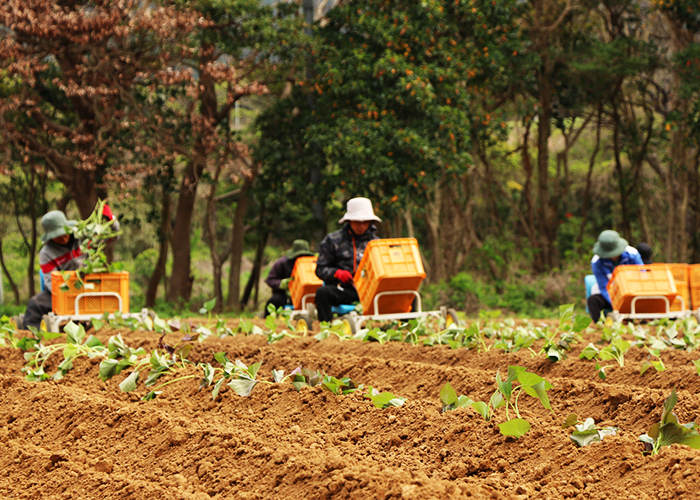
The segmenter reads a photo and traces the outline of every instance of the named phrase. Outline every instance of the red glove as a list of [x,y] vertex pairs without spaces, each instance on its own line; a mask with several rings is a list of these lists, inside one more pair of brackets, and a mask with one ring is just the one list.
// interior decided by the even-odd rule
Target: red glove
[[335,272],[334,276],[343,283],[348,284],[346,283],[351,283],[353,280],[353,275],[349,271],[341,269],[339,269]]

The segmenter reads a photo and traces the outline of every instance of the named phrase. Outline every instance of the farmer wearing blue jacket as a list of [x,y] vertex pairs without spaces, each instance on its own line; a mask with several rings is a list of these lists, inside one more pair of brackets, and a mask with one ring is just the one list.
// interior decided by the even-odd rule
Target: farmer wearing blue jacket
[[638,250],[633,247],[615,231],[607,230],[601,233],[593,249],[594,255],[591,261],[591,267],[597,282],[593,287],[587,302],[590,314],[595,323],[599,320],[601,313],[604,309],[612,309],[611,300],[607,290],[607,286],[615,267],[619,265],[643,265],[644,263]]

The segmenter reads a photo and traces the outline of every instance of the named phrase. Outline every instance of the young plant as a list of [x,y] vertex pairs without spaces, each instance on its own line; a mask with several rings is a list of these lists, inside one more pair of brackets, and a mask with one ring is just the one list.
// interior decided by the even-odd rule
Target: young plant
[[[158,344],[163,353],[157,348],[149,355],[141,358],[137,357],[145,353],[142,349],[133,350],[127,347],[119,335],[110,339],[109,343],[112,347],[109,358],[100,364],[100,375],[102,379],[106,380],[116,375],[126,368],[131,367],[132,371],[119,385],[120,390],[127,393],[137,390],[140,374],[150,367],[144,386],[151,387],[155,385],[158,379],[167,373],[176,374],[185,369],[187,365],[193,364],[186,360],[193,346],[188,342],[197,337],[187,333],[174,347],[163,342],[163,334]],[[141,399],[148,400],[154,399],[159,394],[158,389],[175,382],[196,377],[196,375],[185,375],[171,380],[155,387]]]
[[[640,371],[640,375],[644,375],[644,374],[648,369],[653,367],[657,372],[661,372],[665,370],[665,366],[663,362],[660,357],[660,351],[658,350],[651,349],[647,347],[649,354],[649,360],[644,361],[641,367]],[[652,357],[658,358],[655,361]]]
[[[591,319],[587,316],[579,315],[574,317],[574,304],[570,304],[560,306],[559,325],[552,335],[547,338],[541,352],[546,354],[549,359],[554,362],[562,360],[566,357],[566,352],[571,351],[571,344],[579,340],[581,336],[581,332],[590,325]],[[555,339],[559,334],[559,340]]]
[[369,385],[368,392],[364,396],[372,401],[376,408],[385,409],[391,407],[401,407],[407,400],[407,398],[399,397],[389,392],[380,392]]
[[602,441],[605,436],[610,435],[615,435],[619,429],[615,427],[606,427],[600,428],[596,427],[594,419],[588,418],[583,422],[579,422],[577,415],[572,413],[568,417],[562,425],[562,429],[573,426],[574,428],[570,437],[574,443],[581,447],[589,445],[593,443]]
[[443,412],[454,410],[461,407],[473,406],[477,403],[467,396],[462,395],[458,396],[456,392],[452,387],[448,381],[441,389],[439,396],[443,404],[441,412]]
[[679,424],[677,416],[672,411],[678,399],[674,388],[671,393],[664,401],[661,420],[651,426],[647,434],[642,435],[638,438],[645,443],[645,452],[654,455],[658,454],[661,447],[670,445],[675,443],[685,445],[695,449],[700,449],[700,437],[695,422],[684,424]]
[[[495,410],[505,406],[506,421],[498,425],[501,435],[520,437],[529,431],[531,424],[520,416],[518,404],[519,397],[523,392],[539,400],[545,409],[552,410],[547,394],[552,385],[537,374],[527,372],[526,368],[518,366],[509,366],[506,381],[501,380],[500,374],[496,373],[496,382],[497,388],[491,397],[488,403],[480,402],[473,402],[468,404],[488,421],[493,417]],[[516,418],[510,419],[510,411],[514,411]]]
[[[66,342],[49,345],[44,345],[41,341],[35,346],[38,350],[31,352],[26,352],[24,356],[27,363],[22,371],[26,373],[25,377],[31,381],[41,381],[50,379],[59,380],[64,377],[69,370],[73,368],[73,361],[79,357],[86,356],[90,358],[107,356],[107,350],[101,342],[94,336],[87,337],[83,326],[75,324],[71,320],[64,328],[66,335]],[[58,366],[58,370],[52,376],[45,372],[46,363],[51,356],[58,352],[62,352],[64,358]],[[56,334],[57,338],[62,334]]]

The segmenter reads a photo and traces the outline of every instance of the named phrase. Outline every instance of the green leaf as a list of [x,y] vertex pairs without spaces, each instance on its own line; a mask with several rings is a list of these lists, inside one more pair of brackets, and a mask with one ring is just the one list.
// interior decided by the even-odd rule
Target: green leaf
[[439,396],[444,406],[448,406],[454,404],[458,398],[457,394],[450,384],[451,383],[447,382],[440,391]]
[[67,339],[68,343],[75,344],[82,344],[85,337],[85,332],[83,326],[75,324],[73,321],[69,321],[69,323],[64,326],[64,330],[67,334]]
[[280,383],[284,377],[284,370],[277,370],[273,369],[272,371],[273,379],[275,383]]
[[517,379],[518,374],[527,370],[526,369],[525,367],[517,366],[509,366],[508,369],[507,377],[506,382],[511,382]]
[[[675,388],[673,388],[671,393],[665,400],[663,406],[663,414],[670,413],[676,404],[678,400]],[[664,420],[662,415],[662,421]]]
[[471,404],[472,408],[486,420],[488,421],[490,420],[489,411],[488,405],[486,403],[479,401],[478,401]]
[[599,354],[599,350],[591,343],[589,343],[583,350],[580,355],[580,359],[584,358],[590,360],[597,356]]
[[226,352],[216,352],[214,356],[216,361],[223,365],[224,365],[229,361],[227,357]]
[[569,304],[565,305],[561,305],[559,308],[559,327],[562,328],[564,323],[571,322],[573,318],[574,308],[574,304]]
[[600,442],[602,439],[597,429],[591,429],[593,430],[581,431],[575,431],[570,435],[570,439],[576,444],[581,447],[587,446],[595,442]]
[[85,346],[92,348],[100,346],[100,347],[104,347],[104,344],[96,337],[92,335],[90,335],[87,339],[85,343]]
[[258,382],[254,380],[244,379],[235,379],[230,382],[227,385],[233,389],[238,395],[244,397],[249,396],[252,391]]
[[528,432],[531,427],[530,423],[526,420],[522,419],[513,419],[503,423],[498,424],[499,429],[502,435],[507,436],[514,436],[518,438],[522,436]]
[[523,386],[523,389],[527,394],[540,400],[541,404],[547,409],[552,410],[546,391],[546,387],[545,382],[543,379],[541,382],[532,386]]
[[460,395],[457,399],[457,400],[454,404],[455,408],[464,407],[471,406],[474,402],[472,399],[467,396],[463,395]]
[[149,401],[154,399],[158,396],[157,395],[161,393],[161,391],[151,391],[141,398],[142,401]]
[[203,304],[203,308],[208,312],[213,310],[216,304],[216,297],[208,301]]
[[275,330],[276,328],[276,318],[272,315],[268,315],[266,319],[265,320],[265,327],[269,330]]
[[259,370],[261,366],[262,362],[257,362],[249,366],[247,371],[252,379],[255,379]]
[[567,418],[562,425],[562,428],[565,428],[573,426],[577,424],[578,422],[578,418],[576,414],[572,412]]
[[103,382],[111,378],[118,373],[117,369],[119,361],[115,359],[106,359],[100,363],[99,370],[99,375]]
[[501,392],[502,391],[499,390],[495,391],[490,400],[491,405],[494,410],[500,408],[504,406],[506,406],[507,402],[503,397]]
[[545,382],[543,378],[536,374],[524,371],[517,374],[517,380],[525,387],[535,386],[537,384]]
[[582,315],[576,315],[572,329],[577,333],[579,333],[585,329],[590,325],[592,321],[590,317]]
[[121,391],[126,393],[134,391],[137,387],[137,384],[139,376],[139,372],[133,372],[118,385]]
[[225,379],[221,377],[216,383],[213,390],[212,391],[212,399],[215,400],[218,395],[220,391],[221,386],[223,383]]
[[700,376],[700,359],[698,360],[693,361],[693,363],[696,369],[697,374]]

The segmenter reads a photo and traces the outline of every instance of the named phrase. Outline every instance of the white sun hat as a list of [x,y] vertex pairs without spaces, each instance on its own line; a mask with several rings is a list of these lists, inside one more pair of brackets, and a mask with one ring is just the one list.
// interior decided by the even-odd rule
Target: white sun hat
[[372,204],[368,198],[359,197],[351,199],[347,202],[347,209],[346,214],[338,221],[341,223],[348,221],[374,221],[381,222],[381,219],[374,214]]

